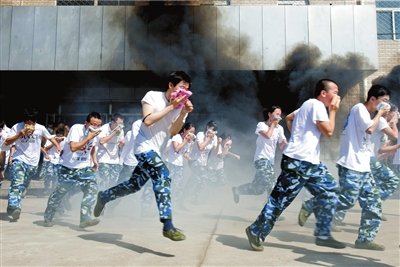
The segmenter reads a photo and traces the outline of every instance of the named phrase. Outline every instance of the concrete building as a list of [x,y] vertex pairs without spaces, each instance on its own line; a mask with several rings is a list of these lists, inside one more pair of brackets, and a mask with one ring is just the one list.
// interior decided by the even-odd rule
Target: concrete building
[[[1,21],[0,65],[2,80],[1,101],[6,104],[1,107],[2,118],[12,117],[26,104],[16,92],[41,87],[54,93],[46,93],[44,97],[46,120],[81,120],[92,108],[107,116],[113,112],[118,111],[134,117],[140,117],[140,100],[146,91],[161,86],[160,77],[168,70],[181,69],[192,72],[196,77],[196,94],[205,96],[198,100],[197,118],[200,122],[211,115],[229,125],[237,123],[234,128],[244,128],[238,121],[247,121],[245,128],[254,126],[262,108],[272,104],[281,104],[288,113],[305,98],[309,97],[313,81],[324,75],[337,80],[343,89],[343,108],[339,116],[340,121],[353,104],[364,100],[365,93],[375,78],[389,73],[395,66],[400,64],[400,44],[398,34],[389,40],[378,39],[377,24],[377,9],[375,1],[272,1],[268,0],[194,1],[112,1],[106,0],[82,1],[27,1],[3,0],[0,7]],[[247,108],[239,108],[235,96],[245,97]],[[334,148],[325,156],[331,160],[337,155]],[[326,144],[331,148],[338,147],[335,138]],[[391,7],[396,18],[400,7]],[[236,114],[233,119],[226,119],[232,113]],[[27,93],[27,100],[35,93]],[[392,24],[394,33],[397,26]],[[395,18],[392,23],[399,23]]]

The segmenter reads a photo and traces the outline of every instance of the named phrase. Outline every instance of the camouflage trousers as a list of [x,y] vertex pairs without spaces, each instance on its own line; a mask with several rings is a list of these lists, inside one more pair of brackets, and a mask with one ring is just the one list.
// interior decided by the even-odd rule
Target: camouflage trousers
[[400,179],[399,176],[394,173],[391,168],[374,158],[371,158],[370,165],[372,174],[377,185],[380,191],[380,195],[382,200],[385,200],[391,196],[398,187]]
[[207,166],[203,166],[196,160],[193,160],[189,161],[189,166],[192,174],[193,174],[191,179],[187,184],[186,190],[189,196],[193,197],[193,202],[196,203],[198,202],[203,191],[206,185],[210,184],[211,182],[212,177],[210,177],[210,174],[208,170]]
[[65,195],[71,191],[74,191],[77,186],[79,186],[83,193],[83,197],[81,201],[80,218],[80,222],[88,221],[92,219],[92,210],[94,205],[96,201],[97,191],[97,187],[95,171],[90,167],[79,169],[74,169],[61,166],[59,171],[60,177],[57,185],[53,193],[50,194],[44,216],[45,220],[52,221],[56,212],[60,205]]
[[122,169],[122,165],[118,164],[99,163],[99,168],[97,172],[97,182],[99,190],[103,190],[116,185],[117,184],[119,179],[119,175]]
[[314,231],[314,236],[330,236],[331,225],[337,201],[336,193],[337,187],[336,181],[323,163],[318,164],[314,164],[307,162],[294,159],[283,155],[281,162],[281,172],[267,202],[255,222],[249,226],[252,233],[264,241],[266,237],[271,231],[276,221],[280,215],[290,204],[304,187],[313,195],[317,204],[314,209],[316,220],[316,227]]
[[103,203],[105,203],[138,191],[144,186],[149,179],[151,179],[161,222],[162,221],[172,218],[170,187],[171,180],[169,171],[159,154],[152,150],[148,152],[135,155],[138,161],[138,164],[135,168],[130,179],[119,184],[100,193],[100,198]]
[[56,185],[59,178],[59,169],[61,165],[51,163],[50,161],[44,161],[42,164],[41,174],[40,175],[42,179],[43,177],[44,183],[44,188],[47,189],[54,189]]
[[268,195],[269,195],[272,189],[275,184],[275,176],[274,167],[271,161],[266,159],[259,159],[254,162],[256,171],[253,181],[249,183],[241,185],[237,188],[239,194],[244,195],[260,195],[267,191]]
[[371,241],[375,239],[381,224],[381,204],[380,191],[373,177],[371,172],[359,172],[345,168],[345,167],[338,165],[339,179],[340,189],[338,195],[338,199],[337,210],[334,219],[336,221],[342,221],[346,211],[353,207],[358,199],[361,209],[361,219],[358,234],[358,241]]
[[183,201],[184,192],[186,183],[186,181],[184,178],[184,167],[168,163],[167,163],[168,169],[170,170],[170,174],[172,182],[172,196],[175,201]]
[[35,174],[37,170],[37,166],[30,165],[18,160],[13,160],[10,166],[9,165],[10,177],[11,181],[8,192],[8,201],[7,212],[10,213],[16,209],[21,209],[21,201],[23,192],[28,188],[31,178]]

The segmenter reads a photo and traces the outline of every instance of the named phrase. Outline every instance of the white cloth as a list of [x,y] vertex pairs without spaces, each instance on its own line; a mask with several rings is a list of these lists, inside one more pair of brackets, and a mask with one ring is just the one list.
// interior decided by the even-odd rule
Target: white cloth
[[366,133],[366,131],[373,123],[371,116],[367,109],[363,103],[358,103],[351,109],[345,121],[344,127],[340,137],[340,146],[339,157],[337,161],[337,164],[352,170],[360,172],[370,172],[370,160],[371,152],[369,151],[371,135]]
[[76,124],[71,127],[67,137],[65,141],[63,152],[60,158],[60,164],[68,168],[79,169],[89,167],[92,165],[91,160],[91,151],[97,144],[99,140],[97,136],[88,142],[81,150],[73,152],[71,151],[70,144],[72,142],[80,142],[85,138],[85,134],[88,132],[83,124]]
[[284,130],[282,126],[278,124],[274,129],[271,138],[267,138],[262,136],[260,132],[264,131],[268,131],[269,127],[265,122],[259,122],[256,127],[255,134],[257,134],[256,147],[254,157],[254,161],[261,159],[265,159],[270,160],[274,164],[277,144],[282,142],[287,139],[284,134]]
[[[138,134],[136,138],[135,145],[135,154],[139,154],[153,150],[160,154],[161,147],[162,147],[166,138],[169,137],[169,130],[172,123],[179,115],[182,109],[175,109],[167,114],[163,118],[152,125],[148,127],[143,123],[142,123]],[[169,103],[165,96],[165,92],[155,91],[148,91],[141,101],[143,105],[143,103],[147,103],[153,107],[153,113],[158,112],[165,108]]]
[[329,121],[328,114],[326,108],[322,102],[313,98],[304,102],[300,108],[295,111],[295,116],[292,125],[290,141],[283,152],[288,157],[303,161],[309,162],[313,164],[320,164],[320,139],[321,133],[317,126],[317,121]]
[[140,120],[136,120],[132,125],[131,130],[126,133],[125,138],[124,146],[123,146],[120,157],[120,164],[124,164],[130,166],[136,166],[138,162],[134,153],[135,145],[135,139],[139,131],[142,121]]
[[[120,153],[119,142],[123,140],[124,138],[124,134],[123,130],[121,130],[121,134],[115,135],[107,142],[103,144],[102,145],[99,141],[97,153],[97,158],[99,163],[114,164],[119,164],[120,162]],[[110,124],[111,123],[106,123],[108,124],[104,124],[101,128],[101,132],[98,136],[99,140],[104,137],[108,136],[112,131]]]
[[[14,144],[16,149],[13,155],[13,159],[21,161],[29,165],[37,166],[39,162],[41,151],[41,146],[42,138],[50,139],[51,135],[48,131],[45,126],[41,125],[42,124],[35,123],[35,129],[31,136],[24,136],[18,139]],[[23,121],[14,125],[11,129],[9,136],[13,136],[19,132],[24,128],[25,124]]]

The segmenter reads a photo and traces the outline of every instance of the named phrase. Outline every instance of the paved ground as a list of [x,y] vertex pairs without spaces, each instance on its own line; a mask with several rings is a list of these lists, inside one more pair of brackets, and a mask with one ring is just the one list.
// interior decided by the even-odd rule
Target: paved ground
[[[79,213],[78,209],[81,195],[76,195],[72,200],[73,209],[57,219],[55,227],[49,228],[42,227],[43,213],[48,198],[40,196],[40,189],[31,189],[22,203],[23,207],[20,220],[15,223],[10,223],[6,214],[7,195],[5,182],[0,196],[1,252],[0,266],[7,266],[354,266],[400,266],[399,239],[399,200],[398,195],[384,203],[384,213],[388,220],[383,223],[376,241],[385,245],[387,249],[383,252],[354,249],[354,241],[356,237],[361,210],[357,206],[349,212],[345,220],[347,225],[343,227],[341,232],[333,233],[335,238],[348,244],[345,249],[339,250],[316,246],[313,237],[314,218],[312,216],[304,227],[297,226],[297,215],[300,205],[301,195],[284,213],[285,220],[279,221],[264,244],[266,249],[261,253],[250,250],[244,230],[257,216],[264,202],[263,197],[243,196],[238,205],[233,202],[230,187],[219,189],[218,197],[211,193],[203,205],[186,204],[189,210],[175,210],[174,221],[176,227],[183,229],[187,235],[187,240],[180,242],[173,242],[163,237],[154,204],[150,215],[141,217],[140,194],[127,196],[121,200],[113,211],[108,207],[99,225],[85,229],[79,229]],[[32,187],[39,187],[35,181]]]

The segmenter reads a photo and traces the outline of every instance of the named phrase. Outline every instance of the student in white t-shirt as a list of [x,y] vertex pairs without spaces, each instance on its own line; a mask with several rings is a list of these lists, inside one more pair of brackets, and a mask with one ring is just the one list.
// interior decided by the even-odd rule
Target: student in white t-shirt
[[281,164],[281,172],[267,202],[256,220],[245,229],[251,248],[257,251],[263,251],[262,242],[271,231],[276,221],[284,210],[291,204],[303,187],[308,189],[318,201],[318,207],[315,211],[317,220],[314,232],[316,245],[339,249],[344,248],[345,244],[335,240],[331,235],[330,231],[335,205],[337,201],[336,193],[337,187],[336,181],[325,165],[320,160],[320,138],[322,134],[328,137],[332,136],[335,126],[335,118],[340,102],[338,85],[334,81],[327,79],[323,79],[317,82],[314,93],[314,97],[304,102],[299,109],[286,116],[286,121],[288,128],[291,132],[291,137],[283,153]]
[[79,186],[83,193],[80,210],[80,222],[79,227],[84,228],[96,225],[100,222],[97,218],[92,218],[92,208],[96,201],[97,187],[96,176],[95,172],[98,168],[98,164],[96,154],[96,147],[99,140],[98,136],[100,132],[100,128],[102,123],[101,115],[97,112],[92,112],[87,115],[85,124],[74,124],[69,131],[60,159],[59,180],[57,185],[53,193],[49,197],[46,209],[44,215],[44,227],[53,227],[53,218],[65,195],[72,190]]
[[187,181],[184,176],[184,164],[188,158],[188,154],[195,139],[195,125],[189,122],[186,122],[179,133],[170,138],[167,144],[165,153],[164,158],[171,175],[172,185],[172,196],[178,207],[183,207],[185,186]]
[[[42,153],[44,154],[41,172],[40,176],[44,181],[44,189],[46,194],[48,194],[54,190],[56,186],[59,176],[59,169],[60,151],[57,151],[55,146],[49,141],[47,141],[42,149]],[[64,134],[65,132],[64,128],[57,128],[54,135],[52,135],[59,144],[62,151],[65,143],[65,138]]]
[[192,196],[192,200],[193,204],[198,204],[200,200],[200,196],[203,192],[204,188],[209,184],[211,178],[208,169],[207,165],[209,161],[209,156],[211,151],[217,149],[218,144],[217,129],[218,131],[217,123],[212,120],[207,123],[205,127],[205,131],[201,131],[197,133],[194,145],[193,146],[189,155],[190,158],[189,163],[190,170],[193,175],[187,185],[186,191]]
[[124,145],[124,118],[120,113],[116,113],[112,115],[111,122],[104,124],[101,128],[101,132],[99,135],[99,143],[97,149],[97,159],[99,163],[99,168],[97,172],[97,181],[99,190],[103,190],[118,183],[119,174],[123,166],[120,163],[120,153]]
[[141,119],[134,121],[131,128],[125,135],[124,141],[124,145],[120,155],[120,164],[122,164],[122,168],[119,174],[118,183],[122,182],[129,179],[132,173],[138,162],[135,156],[134,152],[135,146],[134,147],[136,137],[138,133],[142,123]]
[[218,138],[218,142],[217,149],[211,151],[207,165],[209,174],[211,177],[211,182],[218,186],[223,186],[227,184],[227,179],[225,173],[225,161],[226,157],[230,156],[236,159],[236,160],[240,160],[240,155],[237,154],[230,151],[233,143],[232,136],[226,133],[222,133]]
[[4,146],[4,148],[3,149],[3,144],[6,138],[7,138],[10,131],[10,128],[8,128],[4,121],[0,121],[0,189],[1,187],[1,183],[5,178],[5,177],[4,173],[8,163],[8,158],[10,153],[10,149],[8,146]]
[[3,145],[10,146],[14,145],[15,151],[13,154],[12,162],[10,167],[11,183],[9,189],[7,212],[12,218],[12,221],[16,221],[19,219],[21,211],[21,203],[22,195],[29,185],[31,177],[36,173],[40,157],[42,139],[44,138],[50,140],[53,145],[55,146],[57,151],[60,151],[61,149],[55,138],[51,136],[46,127],[40,124],[36,123],[38,112],[36,109],[32,109],[25,109],[23,122],[19,122],[12,127],[7,138],[6,138]]
[[107,202],[112,201],[116,199],[139,191],[149,179],[151,179],[159,213],[160,220],[163,224],[163,236],[174,241],[184,240],[185,236],[182,231],[176,228],[172,222],[172,212],[170,187],[171,179],[169,171],[162,158],[160,150],[168,137],[177,134],[180,130],[189,112],[193,111],[193,106],[186,94],[180,95],[172,99],[171,94],[179,91],[183,92],[189,90],[191,85],[191,79],[184,71],[172,72],[167,78],[166,91],[150,91],[141,99],[142,107],[143,121],[135,141],[135,153],[138,163],[133,172],[130,179],[104,191],[99,191],[94,212],[95,217],[100,216]]
[[238,203],[240,195],[259,195],[265,192],[269,195],[276,181],[274,169],[276,149],[278,145],[281,150],[288,144],[285,136],[283,127],[278,123],[281,121],[282,111],[279,106],[273,106],[263,111],[264,121],[258,123],[255,132],[257,136],[256,145],[256,150],[254,156],[254,163],[256,171],[253,181],[250,183],[243,184],[237,187],[233,187],[232,190],[235,203]]

